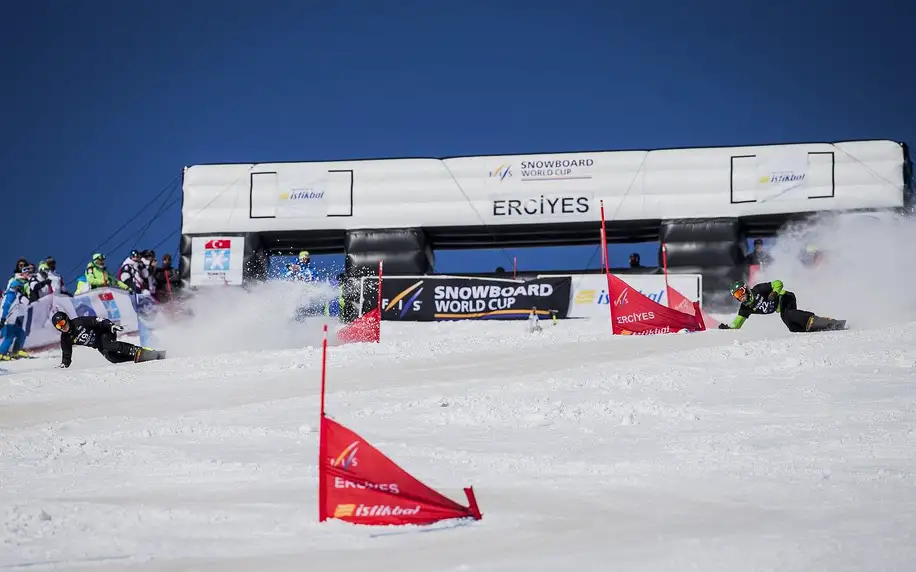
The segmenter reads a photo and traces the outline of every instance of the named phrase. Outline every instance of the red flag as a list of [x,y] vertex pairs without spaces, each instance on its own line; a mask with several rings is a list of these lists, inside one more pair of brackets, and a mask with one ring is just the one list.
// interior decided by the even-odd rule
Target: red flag
[[704,331],[705,327],[698,303],[695,303],[696,314],[690,314],[671,308],[666,307],[648,298],[611,273],[607,274],[613,319],[613,333],[619,335],[648,335],[666,333]]
[[337,335],[340,343],[369,342],[380,343],[381,314],[382,298],[383,274],[383,261],[380,259],[378,269],[378,278],[376,307],[340,330]]
[[322,417],[321,435],[320,498],[319,502],[320,520],[332,518],[356,524],[375,525],[429,524],[446,519],[473,517],[477,520],[481,518],[472,489],[465,489],[470,507],[464,507],[425,485],[405,471],[356,433],[327,417]]
[[207,249],[231,249],[231,239],[214,239],[206,241],[204,248]]
[[341,343],[376,343],[380,342],[380,309],[377,307],[342,328],[337,333],[337,337]]
[[748,270],[748,281],[750,285],[754,285],[757,277],[762,269],[761,265],[757,264],[758,265],[749,265]]
[[668,285],[668,301],[670,307],[687,314],[696,315],[696,311],[699,311],[705,325],[707,329],[718,327],[719,322],[700,309],[696,304],[692,302],[674,288]]

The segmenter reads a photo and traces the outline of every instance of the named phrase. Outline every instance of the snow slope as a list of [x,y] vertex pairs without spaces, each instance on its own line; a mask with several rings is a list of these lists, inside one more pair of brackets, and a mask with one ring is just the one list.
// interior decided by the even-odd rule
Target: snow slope
[[383,343],[330,348],[328,413],[373,443],[421,480],[463,503],[462,486],[473,484],[485,517],[476,523],[445,523],[427,528],[358,527],[339,522],[317,523],[316,485],[319,348],[192,356],[139,365],[109,366],[90,350],[77,349],[75,370],[47,370],[53,359],[12,363],[0,380],[0,569],[197,571],[368,570],[428,571],[685,570],[907,570],[916,564],[916,322],[872,330],[802,335],[789,335],[776,318],[754,318],[742,331],[609,339],[607,322],[563,321],[536,337],[526,334],[522,323],[383,324]]

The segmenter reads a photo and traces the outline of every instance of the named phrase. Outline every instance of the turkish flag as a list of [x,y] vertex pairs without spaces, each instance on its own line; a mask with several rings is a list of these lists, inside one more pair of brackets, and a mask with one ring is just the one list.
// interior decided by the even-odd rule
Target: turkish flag
[[205,243],[205,249],[231,249],[231,239],[213,239],[209,240]]
[[690,314],[664,306],[650,299],[611,273],[607,273],[608,287],[613,319],[613,333],[620,335],[647,335],[667,333],[702,331],[706,329],[698,303],[694,302],[695,314]]
[[319,503],[320,519],[334,518],[356,524],[375,525],[430,524],[441,520],[466,517],[481,518],[471,489],[465,489],[471,507],[464,507],[425,485],[405,471],[356,433],[327,417],[321,418],[321,452],[319,472]]

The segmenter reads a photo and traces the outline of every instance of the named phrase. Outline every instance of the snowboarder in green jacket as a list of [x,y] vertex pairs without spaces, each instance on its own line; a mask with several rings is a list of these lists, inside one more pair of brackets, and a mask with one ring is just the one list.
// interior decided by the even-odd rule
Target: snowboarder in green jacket
[[746,282],[740,280],[733,283],[730,290],[733,297],[740,302],[738,314],[731,324],[720,323],[719,329],[739,329],[752,314],[767,314],[779,313],[782,320],[788,329],[792,332],[809,332],[846,329],[846,321],[818,316],[811,312],[798,309],[795,293],[785,290],[782,280],[759,283],[751,288]]

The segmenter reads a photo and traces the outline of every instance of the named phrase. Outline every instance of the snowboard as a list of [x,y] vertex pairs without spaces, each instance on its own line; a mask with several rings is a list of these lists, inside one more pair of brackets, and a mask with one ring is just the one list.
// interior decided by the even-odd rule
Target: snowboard
[[846,325],[846,320],[838,320],[830,318],[815,317],[814,322],[808,330],[808,332],[839,331],[848,329]]
[[166,351],[162,350],[154,350],[149,348],[141,348],[140,353],[138,354],[136,362],[138,363],[166,359]]

